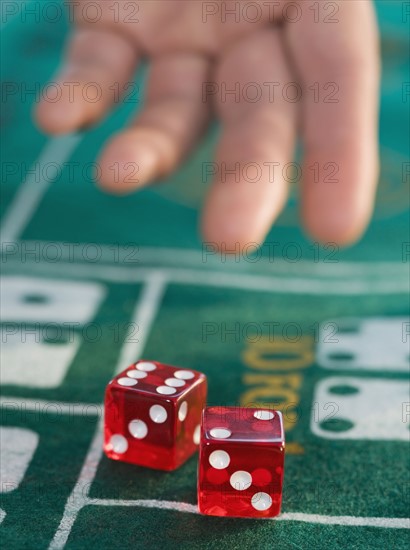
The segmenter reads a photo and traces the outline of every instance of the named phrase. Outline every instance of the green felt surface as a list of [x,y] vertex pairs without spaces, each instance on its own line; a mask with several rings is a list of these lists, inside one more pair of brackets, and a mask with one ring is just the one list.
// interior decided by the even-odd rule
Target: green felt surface
[[[23,456],[27,430],[39,438],[17,484],[10,489],[8,478],[1,478],[2,541],[5,548],[48,548],[53,538],[67,548],[197,548],[201,549],[270,548],[408,548],[409,529],[381,526],[354,526],[355,518],[405,519],[409,514],[409,449],[402,431],[386,435],[371,419],[368,433],[352,437],[337,414],[338,394],[318,404],[318,389],[332,376],[349,387],[380,382],[381,401],[360,389],[357,404],[366,410],[393,405],[393,414],[408,432],[406,372],[396,355],[405,334],[408,311],[408,261],[402,250],[409,240],[408,181],[402,174],[409,152],[408,105],[402,98],[402,83],[408,81],[408,32],[403,16],[403,2],[376,2],[382,34],[383,76],[380,137],[382,168],[375,216],[362,241],[347,250],[319,249],[305,238],[298,223],[298,188],[293,189],[286,211],[278,219],[258,257],[223,259],[203,250],[197,230],[199,208],[208,186],[202,180],[202,162],[211,159],[218,131],[214,127],[190,160],[168,181],[129,197],[114,197],[101,193],[83,168],[93,162],[108,135],[125,124],[141,100],[120,107],[97,127],[84,134],[56,177],[13,239],[13,253],[3,248],[2,272],[13,280],[24,277],[26,294],[33,294],[36,281],[46,281],[50,290],[60,280],[69,290],[71,282],[92,283],[104,293],[90,310],[85,326],[77,325],[70,334],[61,319],[64,308],[47,318],[35,318],[28,300],[18,318],[3,316],[4,331],[14,323],[41,330],[52,323],[62,330],[43,345],[63,348],[74,333],[77,346],[71,359],[48,367],[62,370],[61,380],[51,385],[44,373],[34,382],[22,368],[12,383],[3,383],[2,427],[21,430],[14,452]],[[191,512],[196,501],[196,456],[175,472],[164,473],[109,461],[97,452],[90,465],[93,473],[79,493],[72,494],[96,434],[105,385],[113,374],[126,348],[145,357],[205,372],[209,378],[209,404],[275,405],[285,411],[287,448],[283,509],[284,514],[317,514],[325,524],[311,520],[253,521],[202,517]],[[18,16],[5,23],[2,38],[2,82],[30,87],[45,83],[57,66],[67,28],[63,19],[57,23],[24,21]],[[4,223],[27,182],[27,170],[36,163],[49,142],[30,122],[34,96],[12,93],[2,104],[2,215]],[[343,317],[353,324],[379,318],[384,334],[360,334],[364,359],[352,369],[342,361],[338,369],[326,368],[321,352]],[[133,316],[140,303],[152,306],[153,322],[136,326]],[[27,370],[41,365],[42,353],[23,341],[19,348],[27,351]],[[155,287],[156,277],[164,277],[163,294],[155,306],[145,292]],[[381,369],[375,366],[374,349],[393,354]],[[50,242],[63,253],[58,261],[46,261]],[[102,253],[97,262],[88,260],[86,242]],[[327,430],[315,431],[329,403]],[[185,503],[192,508],[164,509],[164,504]],[[68,408],[80,402],[84,414],[75,414]],[[347,525],[336,525],[335,516],[347,517]],[[298,262],[285,258],[297,248]],[[397,320],[393,335],[387,331],[391,320]],[[356,410],[351,409],[353,424],[360,423]],[[4,359],[11,362],[17,350],[10,350]],[[274,338],[268,338],[271,324],[276,322]],[[87,296],[76,304],[79,311],[88,300]],[[120,505],[124,501],[139,500],[134,506]],[[398,387],[405,389],[399,400],[395,392]],[[68,243],[77,244],[72,256]],[[28,248],[36,250],[35,255],[26,256]],[[155,501],[148,508],[139,501]],[[145,71],[137,75],[142,84]]]

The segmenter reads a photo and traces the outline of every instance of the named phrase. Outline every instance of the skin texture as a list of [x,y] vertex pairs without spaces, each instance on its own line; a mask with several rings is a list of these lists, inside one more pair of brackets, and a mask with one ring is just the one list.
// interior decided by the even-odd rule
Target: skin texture
[[[76,21],[57,80],[62,86],[62,98],[56,103],[43,102],[37,107],[36,118],[41,129],[51,134],[72,132],[96,123],[111,110],[114,99],[112,84],[117,81],[120,90],[129,82],[142,58],[149,58],[150,68],[144,107],[132,123],[109,140],[101,154],[101,188],[113,193],[129,193],[173,172],[194,146],[205,130],[212,115],[222,123],[222,133],[215,160],[219,168],[204,206],[201,225],[204,239],[228,249],[251,242],[261,243],[286,202],[288,185],[281,169],[293,159],[296,137],[301,138],[304,155],[301,186],[301,215],[306,232],[315,240],[347,245],[357,240],[367,226],[372,211],[378,174],[377,132],[379,71],[378,34],[372,4],[369,0],[341,1],[329,3],[319,1],[316,12],[312,8],[313,2],[259,1],[259,13],[242,11],[237,2],[209,2],[178,0],[147,0],[138,2],[137,22],[130,22],[130,1],[100,0],[102,17],[95,23],[83,12],[88,0],[78,0],[73,7]],[[98,83],[103,93],[95,104],[84,99],[81,89],[92,81]],[[298,82],[303,92],[296,101],[286,99],[285,87],[291,82]],[[139,180],[128,181],[127,163],[137,163]],[[210,93],[218,89],[233,90],[239,84],[240,100],[232,94]],[[255,102],[248,83],[256,83],[263,94]],[[249,163],[258,163],[258,179],[253,172],[242,169]],[[119,182],[110,167],[115,163],[119,165]],[[79,82],[70,98],[68,82]],[[204,96],[204,83],[212,83],[212,91]],[[224,174],[223,165],[229,170],[237,167],[236,174]],[[276,83],[274,89],[265,83]],[[231,8],[237,15],[228,15]]]

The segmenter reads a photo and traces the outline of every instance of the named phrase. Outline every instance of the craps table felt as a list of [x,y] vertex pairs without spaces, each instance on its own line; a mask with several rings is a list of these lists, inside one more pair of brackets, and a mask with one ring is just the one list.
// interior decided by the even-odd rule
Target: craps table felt
[[[141,68],[126,101],[99,125],[74,135],[47,138],[35,127],[30,114],[44,86],[57,67],[68,30],[66,18],[49,15],[23,17],[20,2],[14,15],[2,11],[2,223],[1,480],[0,529],[4,548],[240,549],[245,548],[409,548],[409,341],[408,292],[410,247],[409,243],[408,96],[408,33],[405,2],[376,2],[383,62],[380,129],[381,172],[374,217],[360,243],[346,249],[310,242],[302,232],[298,214],[298,186],[293,184],[288,204],[258,252],[253,245],[230,256],[216,253],[212,243],[202,244],[197,230],[200,207],[209,184],[203,170],[212,160],[219,129],[213,126],[199,147],[176,174],[138,193],[118,197],[101,192],[93,182],[94,163],[104,142],[141,107],[146,67]],[[287,434],[282,515],[270,520],[218,518],[198,515],[196,504],[197,454],[174,472],[163,472],[108,460],[102,453],[102,402],[107,381],[139,357],[204,372],[209,382],[208,405],[272,406],[282,410]]]

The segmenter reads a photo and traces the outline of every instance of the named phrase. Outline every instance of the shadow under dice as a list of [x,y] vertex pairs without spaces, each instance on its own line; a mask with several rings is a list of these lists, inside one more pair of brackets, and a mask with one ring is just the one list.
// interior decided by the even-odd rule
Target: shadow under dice
[[256,409],[233,407],[212,407],[205,409],[202,419],[199,466],[198,491],[199,511],[206,515],[244,517],[273,517],[280,513],[282,494],[285,442],[282,416],[280,412],[267,409]]
[[107,385],[105,399],[104,451],[109,458],[161,470],[174,470],[189,458],[197,449],[199,442],[201,414],[206,402],[207,384],[205,375],[193,370],[182,369],[156,362],[140,361],[128,368],[116,377]]

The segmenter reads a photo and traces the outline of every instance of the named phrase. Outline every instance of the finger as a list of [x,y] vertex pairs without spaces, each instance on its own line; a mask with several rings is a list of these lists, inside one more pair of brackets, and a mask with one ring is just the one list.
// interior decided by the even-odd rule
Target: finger
[[69,43],[66,62],[56,80],[54,88],[60,93],[58,100],[51,102],[44,97],[37,110],[36,115],[38,123],[46,132],[57,134],[71,132],[98,121],[108,110],[114,102],[118,101],[127,81],[131,79],[136,68],[138,56],[134,45],[119,34],[104,30],[98,30],[86,28],[79,28],[74,33]]
[[[250,243],[261,243],[285,203],[287,195],[287,186],[283,175],[285,166],[292,158],[295,136],[296,106],[286,100],[278,89],[292,80],[282,47],[280,30],[266,29],[248,37],[227,53],[218,70],[217,79],[219,90],[217,105],[223,125],[223,134],[218,148],[215,168],[216,176],[208,196],[203,214],[202,227],[205,240],[229,251]],[[238,95],[223,92],[236,89]]]
[[305,152],[302,194],[302,213],[307,230],[313,238],[322,241],[331,241],[343,245],[351,243],[361,235],[369,220],[373,206],[378,170],[378,144],[377,125],[379,70],[379,60],[377,30],[371,3],[365,0],[354,2],[332,2],[339,10],[331,17],[338,22],[330,23],[328,13],[319,10],[320,21],[316,24],[309,10],[304,9],[302,19],[297,23],[287,25],[286,34],[291,54],[304,85],[305,99],[303,107],[303,136]]
[[[202,100],[202,83],[207,80],[210,64],[208,59],[200,55],[185,53],[179,53],[155,58],[152,62],[147,85],[145,105],[133,125],[110,141],[101,158],[101,173],[100,182],[103,187],[112,192],[125,193],[142,186],[155,179],[163,177],[173,171],[196,142],[203,131],[209,119],[209,107]],[[116,171],[112,169],[113,165],[119,167]]]

